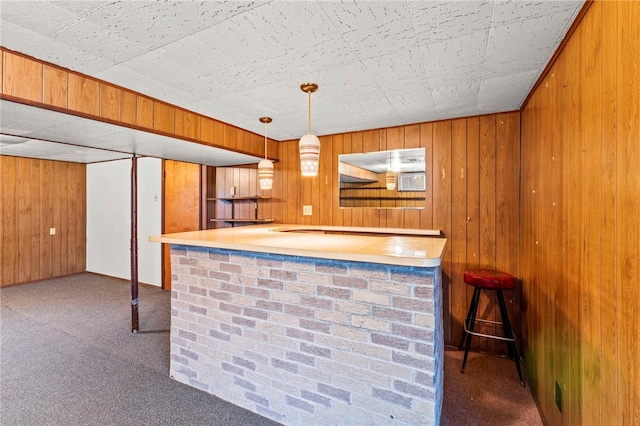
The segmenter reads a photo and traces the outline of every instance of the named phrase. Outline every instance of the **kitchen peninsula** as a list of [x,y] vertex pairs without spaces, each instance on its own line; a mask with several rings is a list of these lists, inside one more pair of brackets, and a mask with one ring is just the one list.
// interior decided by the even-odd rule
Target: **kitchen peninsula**
[[163,235],[150,240],[171,244],[172,283],[171,372],[173,378],[284,424],[397,424],[401,425],[438,424],[442,407],[443,357],[441,259],[446,240],[436,231],[397,229],[268,224]]

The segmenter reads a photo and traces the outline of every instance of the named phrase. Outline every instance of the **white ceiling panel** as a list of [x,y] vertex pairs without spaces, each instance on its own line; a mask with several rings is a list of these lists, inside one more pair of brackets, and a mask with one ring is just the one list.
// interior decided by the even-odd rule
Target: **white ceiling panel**
[[0,114],[2,127],[0,134],[0,154],[33,158],[46,158],[55,160],[88,163],[107,161],[130,157],[134,155],[155,157],[215,166],[228,166],[250,164],[257,164],[261,158],[173,138],[44,109],[4,100],[0,100]]
[[30,139],[26,139],[20,143],[6,142],[7,135],[0,135],[0,154],[4,155],[31,158],[84,163],[91,163],[118,160],[131,157],[129,154],[69,145],[60,143]]
[[312,128],[319,135],[406,124],[436,118],[441,119],[518,109],[582,7],[585,0],[551,1],[486,0],[452,1],[201,1],[22,1],[0,0],[0,38],[3,46],[113,83],[260,134],[264,131],[257,118],[267,114],[275,120],[268,132],[276,140],[296,139],[307,131],[306,95],[299,90],[300,84],[310,81],[319,84],[319,90],[312,95]]
[[491,24],[494,5],[495,1],[408,1],[407,4],[415,30],[417,42],[421,46],[460,37],[466,34],[482,31],[486,32]]

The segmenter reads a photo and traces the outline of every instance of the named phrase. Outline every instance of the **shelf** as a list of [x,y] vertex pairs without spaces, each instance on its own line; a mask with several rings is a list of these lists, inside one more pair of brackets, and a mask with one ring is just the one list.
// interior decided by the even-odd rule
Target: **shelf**
[[[220,201],[228,203],[231,205],[231,217],[227,218],[210,218],[209,222],[221,222],[230,223],[233,227],[234,224],[247,223],[257,224],[272,223],[274,219],[264,219],[258,218],[258,205],[260,200],[270,199],[272,197],[255,195],[256,196],[234,197],[217,197],[207,198],[207,201]],[[254,218],[236,218],[236,202],[242,202],[245,201],[254,202]]]
[[270,199],[272,197],[268,196],[259,196],[255,195],[257,196],[239,197],[223,197],[207,198],[207,201],[226,201],[230,202],[235,201],[253,201]]
[[407,201],[424,201],[426,197],[349,197],[341,196],[339,200],[363,200],[367,201],[380,200],[386,200]]
[[244,219],[224,218],[213,218],[208,220],[211,222],[217,222],[238,223],[270,223],[274,222],[274,219]]

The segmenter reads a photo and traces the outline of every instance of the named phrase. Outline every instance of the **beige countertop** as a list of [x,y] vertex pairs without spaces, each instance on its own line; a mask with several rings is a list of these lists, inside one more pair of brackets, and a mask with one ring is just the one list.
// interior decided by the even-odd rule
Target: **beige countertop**
[[299,256],[408,266],[433,267],[440,265],[446,240],[438,237],[441,232],[432,230],[322,226],[281,224],[257,225],[168,234],[150,237],[149,241],[192,246],[197,246]]

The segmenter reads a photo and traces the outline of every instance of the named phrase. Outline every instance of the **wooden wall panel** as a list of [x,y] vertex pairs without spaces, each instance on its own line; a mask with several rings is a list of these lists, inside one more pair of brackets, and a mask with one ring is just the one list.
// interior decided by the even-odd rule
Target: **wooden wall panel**
[[160,102],[155,102],[153,110],[153,128],[159,131],[169,133],[175,133],[175,108],[167,104]]
[[[274,220],[281,223],[309,223],[327,225],[396,227],[407,228],[440,229],[448,239],[443,263],[445,298],[445,334],[447,343],[458,345],[469,299],[467,286],[462,281],[462,272],[466,267],[478,267],[482,238],[489,242],[483,243],[485,264],[500,265],[519,277],[518,249],[519,199],[518,175],[520,166],[519,130],[520,120],[518,112],[509,113],[350,133],[321,137],[321,154],[319,175],[315,178],[304,178],[299,175],[298,140],[279,142],[279,160],[275,168],[274,198],[269,201]],[[424,147],[427,155],[427,181],[425,209],[412,211],[338,207],[337,155],[380,149],[387,150],[405,147]],[[514,325],[519,324],[519,292],[515,291],[508,299]],[[483,122],[485,153],[480,156],[480,121]],[[302,205],[311,202],[313,213],[311,218],[302,215]],[[494,318],[497,306],[486,303],[486,318]],[[481,205],[484,211],[487,230],[480,227]],[[481,167],[483,171],[482,183],[484,192],[481,197]]]
[[[637,23],[640,18],[640,3],[594,1],[543,81],[531,96],[521,115],[522,155],[521,185],[520,267],[522,271],[525,360],[532,390],[547,423],[551,425],[594,424],[634,424],[640,422],[640,377],[637,327],[640,322],[639,259],[640,242],[638,222],[640,215],[638,166],[640,159],[640,38]],[[555,403],[556,382],[563,388],[563,410],[559,410]]]
[[43,72],[43,102],[46,104],[63,108],[68,108],[68,74],[61,69],[48,65],[44,65]]
[[149,98],[144,96],[138,95],[136,105],[136,124],[141,127],[150,128],[154,128],[154,101]]
[[[86,190],[85,164],[80,164],[12,157],[0,156],[0,174],[2,178],[2,225],[0,229],[2,268],[2,277],[1,286],[5,286],[85,271],[85,255],[70,260],[65,251],[70,238],[69,226],[79,218],[74,234],[76,250],[86,252],[86,231],[85,227],[86,207],[84,200],[80,203],[71,203],[78,195],[67,190],[72,182],[82,191]],[[56,228],[56,235],[50,235],[50,228]]]
[[2,229],[3,233],[0,239],[2,246],[2,260],[3,270],[2,285],[8,285],[19,282],[18,272],[19,268],[18,253],[19,236],[18,207],[18,159],[14,157],[8,157],[0,156],[2,163],[2,168],[1,170],[3,178],[2,193],[2,219],[3,225]]
[[125,90],[122,93],[122,102],[121,121],[126,124],[132,125],[136,125],[137,115],[137,97],[135,93]]
[[116,121],[120,121],[122,109],[122,90],[107,84],[100,84],[100,113],[101,117]]
[[8,52],[3,52],[3,93],[9,95],[31,101],[39,102],[43,102],[43,65],[37,61],[18,55]]
[[69,108],[76,111],[95,116],[100,116],[100,83],[96,80],[74,73],[69,73],[68,89],[69,93]]
[[[163,160],[163,208],[162,233],[172,233],[199,230],[201,223],[201,166],[195,164],[169,160]],[[171,289],[171,271],[169,259],[170,253],[170,245],[163,243],[163,287],[167,290]]]

